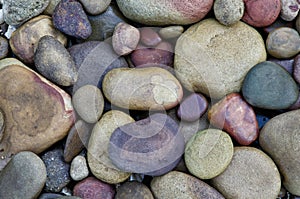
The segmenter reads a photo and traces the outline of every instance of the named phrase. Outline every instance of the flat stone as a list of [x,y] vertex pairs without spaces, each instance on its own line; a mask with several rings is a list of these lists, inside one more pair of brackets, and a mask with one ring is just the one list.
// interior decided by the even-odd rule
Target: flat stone
[[244,1],[242,0],[217,0],[214,2],[214,6],[213,8],[216,19],[222,24],[227,25],[231,25],[236,23],[243,17],[244,13]]
[[281,9],[280,16],[283,20],[288,21],[293,21],[297,16],[299,12],[299,10],[300,2],[296,0],[281,0]]
[[235,147],[234,152],[233,158],[231,162],[225,171],[211,181],[213,186],[226,198],[234,198],[238,199],[253,198],[271,198],[276,199],[281,187],[281,183],[280,174],[276,166],[270,157],[260,150],[252,147]]
[[7,165],[0,173],[0,198],[10,199],[11,198],[16,199],[33,198],[37,198],[44,186],[46,179],[47,174],[45,166],[42,160],[35,154],[26,150],[15,155]]
[[256,107],[267,109],[283,109],[287,108],[293,104],[297,100],[298,96],[298,86],[288,72],[280,66],[272,62],[266,61],[267,62],[262,62],[254,66],[248,73],[243,83],[242,93],[246,101],[250,104]]
[[249,145],[257,139],[259,131],[258,124],[254,111],[250,105],[244,100],[240,94],[236,93],[232,93],[223,98],[223,99],[212,106],[208,113],[208,117],[211,124],[219,128],[223,129],[231,135],[239,144],[244,145]]
[[56,199],[60,197],[62,197],[62,195],[61,194],[49,193],[44,193],[40,195],[38,199]]
[[153,194],[156,199],[164,199],[169,198],[176,199],[191,198],[200,199],[204,198],[217,199],[224,199],[224,197],[216,190],[204,182],[195,177],[181,172],[176,171],[172,171],[160,177],[155,177],[151,182],[151,189]]
[[214,19],[206,19],[192,26],[181,35],[177,41],[175,49],[175,54],[174,67],[176,75],[181,82],[183,86],[192,92],[200,92],[211,98],[221,98],[230,93],[235,92],[239,92],[244,78],[249,70],[256,64],[266,60],[266,52],[264,42],[260,34],[253,28],[242,22],[238,22],[231,26],[224,26]]
[[97,15],[105,11],[108,7],[111,2],[111,0],[104,0],[100,1],[96,0],[79,0],[81,4],[82,4],[84,8],[87,13],[93,15]]
[[184,30],[183,26],[170,26],[162,28],[159,31],[159,35],[164,39],[170,39],[177,38],[182,34]]
[[296,195],[300,195],[300,189],[299,191],[300,181],[300,177],[299,173],[300,168],[298,158],[300,154],[299,150],[300,134],[300,110],[295,110],[284,113],[277,116],[268,121],[263,128],[260,133],[259,142],[262,149],[267,152],[277,165],[283,177],[282,179],[284,187],[291,193]]
[[89,172],[86,160],[84,156],[77,155],[73,160],[70,167],[70,175],[73,180],[78,181],[82,180],[88,176],[89,174]]
[[137,198],[150,199],[154,199],[154,198],[150,190],[147,186],[142,183],[134,181],[130,182],[127,182],[123,184],[119,187],[117,188],[117,192],[115,196],[115,199],[119,199],[132,198],[132,199]]

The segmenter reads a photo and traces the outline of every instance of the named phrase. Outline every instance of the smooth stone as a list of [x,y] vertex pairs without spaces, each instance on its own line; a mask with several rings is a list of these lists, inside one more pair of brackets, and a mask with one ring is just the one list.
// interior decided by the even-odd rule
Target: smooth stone
[[298,32],[300,31],[300,16],[299,14],[296,18],[295,27]]
[[243,17],[244,13],[244,4],[243,0],[215,0],[213,8],[216,19],[222,24],[225,25],[231,25],[236,23]]
[[2,110],[0,108],[0,142],[2,139],[4,134],[5,126],[5,116]]
[[140,199],[138,198],[145,199],[154,199],[152,193],[148,187],[142,183],[134,181],[130,182],[127,182],[123,184],[119,187],[117,188],[117,192],[115,196],[115,199]]
[[194,23],[199,21],[206,16],[206,15],[211,9],[213,4],[213,0],[197,0],[191,1],[183,0],[167,1],[159,0],[155,1],[147,0],[129,0],[125,1],[121,0],[117,0],[118,6],[123,14],[128,18],[139,23],[150,25],[170,25],[174,24],[179,25],[185,25]]
[[24,24],[15,31],[12,35],[9,41],[10,46],[14,54],[23,62],[29,64],[34,64],[34,52],[40,39],[41,38],[46,35],[52,36],[62,43],[63,45],[67,45],[67,38],[59,31],[53,26],[52,19],[51,17],[44,15],[40,15],[32,19]]
[[53,23],[56,28],[62,32],[70,36],[72,36],[79,39],[86,39],[90,36],[92,32],[92,28],[87,16],[84,11],[82,6],[78,1],[72,0],[61,0],[61,1],[56,7],[54,11],[52,16],[53,20]]
[[113,164],[108,155],[108,147],[110,138],[115,129],[124,125],[130,123],[134,122],[134,119],[127,114],[123,112],[117,110],[113,110],[108,112],[103,115],[99,122],[96,123],[93,129],[92,134],[89,141],[88,150],[88,164],[90,169],[94,176],[102,181],[107,183],[114,184],[120,183],[128,179],[131,173],[122,172]]
[[38,199],[56,199],[62,197],[62,195],[61,194],[49,193],[44,193],[40,195]]
[[278,28],[284,27],[288,27],[292,28],[294,27],[294,23],[292,22],[286,21],[280,18],[277,18],[275,22],[268,26],[263,28],[264,32],[266,32],[268,34]]
[[264,42],[260,34],[253,28],[242,22],[238,22],[231,26],[224,26],[214,19],[206,19],[192,26],[181,35],[177,41],[175,49],[175,56],[174,67],[176,75],[181,82],[183,86],[192,92],[200,92],[212,98],[221,98],[230,93],[235,92],[239,92],[244,78],[249,70],[256,64],[266,60],[266,52]]
[[48,151],[41,156],[42,159],[45,164],[47,172],[47,178],[44,190],[48,192],[53,192],[57,193],[61,191],[66,185],[68,185],[71,180],[71,178],[69,174],[70,165],[69,164],[64,162],[63,155],[63,150],[59,148],[55,148],[55,149]]
[[87,147],[93,125],[91,124],[89,124],[81,120],[77,120],[76,122],[70,130],[68,134],[67,139],[65,144],[64,153],[64,161],[67,162],[71,162],[73,158],[77,155],[86,147]]
[[0,173],[0,198],[7,199],[16,199],[33,198],[37,198],[44,186],[46,179],[47,174],[45,166],[42,160],[35,154],[26,150],[15,155],[7,165]]
[[258,64],[253,67],[248,73],[243,83],[242,93],[246,101],[253,106],[260,108],[269,109],[285,109],[292,105],[297,99],[299,94],[297,85],[293,79],[286,70],[277,64],[269,61],[265,61]]
[[287,27],[284,27],[276,29],[274,31],[270,32],[267,38],[266,42],[266,46],[268,53],[274,57],[281,59],[284,58],[289,58],[294,56],[300,52],[300,38],[299,34],[295,29]]
[[240,94],[236,93],[233,93],[228,95],[218,102],[212,106],[208,113],[208,117],[212,125],[225,130],[229,134],[241,145],[249,145],[257,139],[259,131],[258,124],[255,113],[251,106],[244,100]]
[[178,130],[178,124],[168,116],[160,113],[156,113],[146,118],[133,123],[126,124],[116,129],[111,135],[108,149],[109,157],[114,165],[121,170],[127,172],[138,173],[155,176],[161,175],[167,173],[175,167],[179,161],[184,151],[184,137]]
[[111,0],[100,0],[102,1],[96,0],[79,0],[80,2],[83,6],[85,10],[88,14],[95,15],[99,14],[103,12],[107,9],[111,2]]
[[52,16],[53,12],[54,12],[55,8],[61,0],[50,0],[50,1],[47,7],[46,8],[43,12],[43,14],[47,15]]
[[204,198],[217,199],[224,199],[224,197],[216,190],[212,187],[197,178],[187,174],[180,172],[176,171],[172,171],[160,177],[155,177],[151,182],[151,189],[153,194],[156,199],[164,199],[168,198],[177,199],[189,198],[200,199]]
[[70,175],[73,180],[78,181],[82,180],[88,176],[89,174],[89,172],[86,160],[84,156],[78,155],[72,161],[70,168]]
[[220,130],[214,129],[206,129],[208,130],[201,131],[195,134],[189,141],[186,146],[184,155],[185,163],[189,171],[195,176],[201,179],[211,179],[217,176],[223,172],[227,167],[231,161],[233,154],[233,144],[230,137],[227,133]]
[[183,95],[183,91],[181,86],[179,82],[171,73],[164,69],[156,67],[148,67],[146,68],[120,68],[114,69],[107,73],[103,81],[103,85],[102,89],[105,96],[111,103],[115,105],[126,109],[139,110],[165,110],[170,109],[176,106],[181,100]]
[[293,74],[295,62],[293,61],[295,61],[294,58],[286,59],[281,59],[271,58],[266,61],[270,61],[278,64],[281,66],[286,70],[287,70],[290,75],[292,75]]
[[300,128],[299,124],[300,120],[300,110],[295,110],[284,113],[277,116],[268,121],[263,128],[260,133],[259,142],[262,149],[267,152],[277,165],[283,177],[283,184],[286,189],[291,193],[296,195],[300,195],[300,189],[299,191],[300,181],[300,164],[298,158],[300,154],[299,150],[300,134]]
[[234,147],[234,153],[233,158],[231,162],[225,171],[211,181],[213,186],[226,198],[244,199],[263,198],[276,199],[281,187],[281,183],[280,174],[277,168],[272,159],[260,150],[252,147]]
[[93,177],[89,177],[84,180],[76,184],[74,188],[73,187],[73,192],[74,196],[77,196],[86,199],[113,199],[115,194],[115,191],[113,186],[100,181]]
[[13,58],[7,58],[0,61],[0,106],[5,115],[5,129],[3,137],[0,143],[0,157],[2,157],[0,161],[0,171],[9,158],[18,152],[27,150],[39,154],[66,136],[73,123],[73,119],[74,113],[70,96],[64,91],[21,63],[21,62]]
[[7,24],[16,26],[20,25],[26,21],[40,14],[45,10],[49,3],[49,0],[42,0],[38,1],[32,0],[4,0],[3,3],[2,8],[4,12],[4,19]]
[[242,20],[248,24],[255,27],[263,27],[268,26],[274,22],[278,17],[280,13],[281,9],[281,0],[261,0],[257,1],[249,0],[244,0],[245,5],[245,9],[244,14]]
[[7,39],[3,37],[0,37],[0,59],[2,59],[6,57],[8,55],[9,51],[9,44]]
[[159,35],[155,30],[150,27],[144,27],[139,29],[140,33],[140,40],[144,45],[152,47],[155,46],[157,46],[162,40]]
[[294,65],[293,63],[294,68],[293,73],[292,72],[294,80],[298,83],[300,83],[300,55],[298,55],[293,59],[294,61]]
[[39,41],[34,56],[34,61],[36,68],[43,76],[47,78],[51,81],[59,85],[64,86],[71,86],[76,82],[78,77],[78,73],[73,60],[71,56],[65,47],[57,40],[51,36],[43,36]]
[[288,110],[295,110],[300,108],[300,96],[299,94],[298,98],[295,103],[288,108]]
[[120,22],[115,28],[112,38],[112,45],[115,52],[119,55],[125,55],[129,54],[134,50],[135,50],[139,42],[140,38],[140,33],[138,29],[126,23]]
[[109,38],[113,35],[114,29],[115,27],[118,23],[127,21],[127,20],[122,14],[116,6],[112,5],[110,5],[106,10],[105,12],[99,15],[93,16],[88,16],[88,18],[91,24],[92,28],[92,33],[87,40],[92,41],[101,41],[105,40]]
[[281,9],[280,16],[283,20],[288,21],[293,21],[297,16],[299,12],[299,10],[300,2],[297,0],[281,0]]
[[166,39],[172,39],[177,38],[182,34],[184,30],[183,26],[170,26],[162,28],[159,31],[159,36],[160,34],[161,38]]
[[177,111],[177,114],[180,119],[185,121],[192,122],[198,120],[206,111],[208,107],[208,103],[206,99],[203,95],[197,93],[193,93],[184,99],[181,103]]
[[101,116],[103,112],[104,104],[104,99],[101,90],[97,87],[93,85],[85,85],[77,90],[73,95],[72,98],[72,103],[76,112],[78,113],[82,120],[83,120],[88,123],[94,123],[98,121]]

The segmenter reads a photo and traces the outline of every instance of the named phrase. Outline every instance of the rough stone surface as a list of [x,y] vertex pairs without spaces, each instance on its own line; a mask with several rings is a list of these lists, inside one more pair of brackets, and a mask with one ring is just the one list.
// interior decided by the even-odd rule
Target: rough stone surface
[[234,24],[240,20],[243,16],[244,12],[244,4],[243,0],[217,0],[214,2],[214,6],[213,8],[216,19],[221,23],[225,25],[230,25]]
[[230,164],[227,168],[223,173],[212,180],[213,185],[219,192],[223,194],[225,198],[247,199],[260,198],[269,198],[275,199],[280,191],[281,183],[280,175],[278,170],[272,159],[260,150],[252,147],[235,147],[234,152],[233,158]]
[[300,154],[299,150],[300,134],[300,110],[292,111],[278,115],[267,122],[261,131],[260,134],[259,142],[264,151],[265,151],[270,155],[277,165],[283,177],[282,179],[284,187],[291,193],[296,195],[300,195],[300,189],[299,191],[300,181],[300,177],[299,173],[300,168],[298,158]]
[[35,154],[31,152],[24,151],[15,155],[9,163],[5,168],[5,169],[0,172],[0,198],[11,199],[37,198],[44,186],[46,179],[47,174],[45,166],[41,159]]
[[125,199],[129,198],[134,199],[140,199],[138,198],[145,199],[154,199],[154,198],[150,190],[147,186],[142,183],[137,182],[133,181],[134,182],[127,182],[123,184],[118,188],[117,187],[117,192],[115,196],[115,199]]
[[70,175],[73,180],[77,181],[81,180],[85,178],[89,175],[89,172],[86,160],[84,156],[79,156],[81,155],[77,156],[73,159],[73,160],[70,167]]
[[286,21],[290,21],[294,20],[297,16],[299,12],[299,10],[300,2],[296,0],[281,0],[281,8],[280,17]]
[[266,52],[264,42],[260,34],[253,28],[240,21],[232,26],[223,26],[214,19],[206,19],[192,26],[180,36],[176,43],[175,52],[175,57],[174,66],[177,76],[185,88],[193,92],[201,92],[212,98],[221,98],[230,93],[240,91],[244,77],[251,68],[256,64],[262,61],[266,60]]
[[111,0],[100,0],[102,1],[96,0],[79,0],[81,4],[82,4],[84,8],[87,13],[93,15],[97,15],[105,11],[108,7],[111,2]]

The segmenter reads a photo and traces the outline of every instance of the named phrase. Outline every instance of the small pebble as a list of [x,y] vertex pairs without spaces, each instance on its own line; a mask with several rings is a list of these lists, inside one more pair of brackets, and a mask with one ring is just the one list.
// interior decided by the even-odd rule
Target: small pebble
[[70,175],[73,180],[78,181],[79,181],[85,178],[89,175],[89,172],[86,160],[84,156],[78,155],[80,156],[76,156],[72,161],[70,169]]
[[140,39],[143,44],[150,47],[153,47],[159,44],[162,40],[158,34],[158,33],[153,30],[152,28],[148,27],[144,27],[139,30],[140,32]]
[[232,25],[236,23],[243,17],[244,11],[244,4],[243,0],[215,0],[213,9],[216,18],[221,24],[228,25]]
[[287,21],[291,21],[295,19],[297,17],[299,10],[300,2],[297,0],[281,0],[281,11],[280,16],[283,20]]
[[116,199],[154,199],[154,198],[150,190],[147,186],[142,183],[136,182],[132,181],[134,182],[127,182],[123,184],[119,187],[117,188],[117,192],[115,198]]
[[111,1],[112,0],[100,0],[102,1],[96,0],[79,0],[80,2],[83,6],[85,10],[88,14],[94,15],[98,15],[106,10],[109,5],[110,5]]
[[167,40],[168,39],[178,38],[183,32],[184,30],[183,26],[170,26],[162,28],[159,30],[159,34],[161,37],[162,38]]

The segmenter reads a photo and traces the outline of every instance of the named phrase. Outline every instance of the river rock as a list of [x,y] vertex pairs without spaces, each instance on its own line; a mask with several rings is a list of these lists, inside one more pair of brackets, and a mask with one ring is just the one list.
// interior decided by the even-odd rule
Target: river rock
[[292,111],[278,115],[267,122],[263,128],[260,133],[259,142],[264,151],[265,151],[270,155],[277,165],[283,177],[283,184],[286,189],[291,193],[296,195],[300,195],[300,189],[299,191],[300,181],[300,177],[299,173],[300,165],[298,158],[300,154],[299,150],[300,134],[300,114],[300,110]]
[[175,52],[175,57],[174,66],[177,76],[185,88],[193,92],[201,92],[212,98],[221,98],[230,93],[239,91],[242,85],[242,82],[248,71],[256,64],[266,60],[266,52],[264,42],[260,34],[253,28],[242,22],[238,22],[231,26],[223,26],[214,19],[206,19],[192,26],[180,36],[176,43]]
[[233,154],[233,144],[230,137],[227,133],[220,130],[214,129],[210,129],[201,131],[196,134],[190,139],[185,148],[185,152],[184,157],[186,165],[189,171],[195,176],[201,179],[211,179],[217,176],[223,172],[227,167],[231,161]]
[[298,91],[298,86],[288,72],[276,63],[266,61],[258,64],[253,67],[248,73],[243,83],[242,93],[246,101],[250,104],[256,107],[267,109],[283,109],[287,108],[293,104],[297,100],[299,92]]
[[108,149],[109,157],[115,166],[117,166],[122,171],[138,173],[155,176],[167,173],[175,167],[179,161],[184,151],[184,139],[182,135],[178,130],[178,126],[175,121],[165,114],[158,113],[148,117],[148,118],[137,121],[137,122],[124,125],[116,129],[111,135]]
[[134,119],[125,113],[117,110],[113,110],[108,112],[103,115],[99,122],[96,123],[93,129],[92,134],[89,141],[88,150],[88,161],[89,167],[94,176],[103,181],[111,184],[115,184],[120,183],[126,180],[132,174],[121,171],[113,164],[109,158],[108,153],[108,147],[110,138],[115,129],[126,124],[134,122]]
[[159,35],[164,39],[170,39],[177,38],[182,34],[184,30],[183,26],[167,26],[169,27],[164,27],[159,30]]
[[79,0],[80,2],[83,6],[86,12],[90,14],[95,15],[99,14],[105,11],[111,2],[111,0],[104,0],[100,1],[96,0]]
[[213,8],[216,19],[222,24],[226,25],[230,25],[234,24],[240,20],[243,16],[244,12],[244,4],[243,0],[217,0],[214,2],[214,6]]
[[34,52],[40,39],[41,38],[46,35],[52,36],[62,43],[63,45],[67,45],[67,38],[59,31],[54,27],[52,21],[51,17],[45,15],[41,15],[34,18],[24,24],[15,31],[12,35],[9,41],[10,46],[14,54],[23,62],[29,64],[33,64],[34,60]]
[[73,160],[70,167],[70,175],[73,180],[77,181],[81,180],[85,178],[89,175],[89,172],[85,157],[80,155],[77,155]]
[[43,12],[48,5],[49,4],[49,0],[42,0],[38,1],[32,0],[4,0],[3,3],[4,19],[7,24],[12,25],[19,25]]
[[74,114],[70,96],[61,89],[48,81],[35,72],[28,68],[19,61],[13,58],[9,58],[0,60],[0,106],[5,115],[5,126],[6,126],[3,137],[0,143],[0,157],[2,156],[0,163],[0,171],[3,165],[3,162],[6,162],[12,154],[15,154],[21,151],[29,150],[35,153],[40,153],[52,145],[66,136],[73,123],[73,118]]
[[64,86],[71,86],[76,82],[78,77],[78,73],[73,60],[71,56],[65,47],[57,40],[51,36],[44,36],[39,40],[37,48],[34,55],[34,62],[37,69],[41,74],[53,82],[59,85]]
[[183,95],[183,91],[181,86],[178,80],[170,73],[166,70],[156,67],[148,67],[146,68],[121,68],[115,69],[107,73],[103,81],[103,90],[104,94],[109,101],[116,106],[121,107],[126,109],[141,110],[163,110],[172,108],[178,104],[181,100]]
[[225,198],[247,199],[260,198],[269,198],[276,199],[281,187],[281,181],[279,172],[277,168],[272,159],[260,150],[252,147],[235,147],[232,161],[224,172],[212,180],[212,183],[215,188],[224,195]]
[[139,29],[141,38],[140,39],[140,40],[144,45],[149,46],[157,46],[162,40],[159,35],[155,30],[150,27],[144,27]]
[[121,0],[117,0],[117,3],[122,13],[128,18],[132,20],[143,24],[150,25],[172,25],[170,24],[184,25],[194,23],[200,21],[210,10],[213,4],[213,0],[197,0],[193,1],[183,0],[166,1],[160,0],[155,1],[143,0],[129,0],[125,1]]
[[293,21],[297,16],[299,12],[299,10],[300,2],[296,0],[281,0],[281,10],[280,17],[286,21]]
[[14,156],[6,167],[0,173],[0,198],[11,199],[37,198],[44,186],[46,179],[47,174],[45,166],[42,160],[35,154],[28,151],[24,151],[19,153]]
[[204,182],[190,175],[180,172],[176,171],[172,171],[160,177],[155,177],[151,182],[151,189],[155,198],[160,199],[170,198],[175,199],[191,198],[200,199],[204,198],[217,199],[225,199],[219,192]]
[[154,198],[150,190],[147,186],[142,183],[134,181],[130,182],[127,182],[123,184],[119,187],[117,188],[117,192],[115,196],[115,199],[125,199],[129,198],[136,199],[140,198],[145,199],[154,199]]
[[6,57],[8,55],[9,51],[9,44],[7,39],[3,37],[0,37],[0,59],[2,59]]
[[240,94],[236,93],[233,93],[228,95],[220,101],[212,106],[208,113],[208,117],[211,124],[219,128],[223,129],[231,135],[239,144],[244,145],[249,145],[257,139],[259,131],[258,124],[254,111],[250,105],[242,98]]

